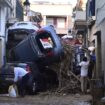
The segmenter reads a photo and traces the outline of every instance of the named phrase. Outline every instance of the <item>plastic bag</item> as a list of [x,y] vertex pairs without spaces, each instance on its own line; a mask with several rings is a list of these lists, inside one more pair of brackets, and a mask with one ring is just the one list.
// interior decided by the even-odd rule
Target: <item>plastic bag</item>
[[10,85],[8,91],[10,97],[17,97],[18,95],[17,86],[15,85],[16,86]]

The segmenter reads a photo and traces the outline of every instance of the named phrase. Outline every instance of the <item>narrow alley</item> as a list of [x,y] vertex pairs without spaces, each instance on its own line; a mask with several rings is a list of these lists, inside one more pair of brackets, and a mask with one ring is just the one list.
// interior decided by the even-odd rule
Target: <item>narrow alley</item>
[[101,2],[98,0],[52,0],[54,1],[48,0],[0,0],[0,105],[63,105],[104,105],[105,103],[105,56],[104,58],[105,52],[105,12],[104,14],[105,6],[105,0],[101,0]]

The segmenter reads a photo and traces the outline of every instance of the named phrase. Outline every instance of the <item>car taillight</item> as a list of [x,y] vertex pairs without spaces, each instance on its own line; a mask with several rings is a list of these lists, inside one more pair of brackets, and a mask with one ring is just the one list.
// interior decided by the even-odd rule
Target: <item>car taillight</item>
[[26,69],[27,72],[31,72],[31,70],[29,66],[27,64]]

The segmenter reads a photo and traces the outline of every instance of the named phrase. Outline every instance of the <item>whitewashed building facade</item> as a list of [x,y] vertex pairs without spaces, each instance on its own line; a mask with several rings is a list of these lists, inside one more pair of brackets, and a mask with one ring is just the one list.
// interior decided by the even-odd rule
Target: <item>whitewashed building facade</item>
[[96,0],[96,20],[97,34],[96,32],[98,46],[99,46],[97,50],[98,50],[99,58],[101,59],[99,59],[101,63],[100,64],[100,70],[102,70],[102,75],[104,75],[104,85],[105,83],[105,63],[104,65],[105,59],[105,0],[101,0],[101,2],[98,0]]
[[23,18],[23,14],[22,16],[23,12],[23,8],[20,1],[22,0],[18,1],[20,0],[0,0],[0,67],[5,63],[6,59],[6,47],[5,49],[6,45],[5,47],[7,38],[6,34],[7,26],[7,24],[11,21],[9,20],[14,20],[15,17],[15,21],[17,19],[22,20]]

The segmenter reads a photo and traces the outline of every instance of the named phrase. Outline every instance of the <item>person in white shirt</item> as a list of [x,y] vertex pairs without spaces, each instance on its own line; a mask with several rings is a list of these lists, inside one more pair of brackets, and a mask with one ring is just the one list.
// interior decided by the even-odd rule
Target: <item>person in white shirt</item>
[[82,60],[79,64],[80,67],[81,65],[81,70],[80,74],[81,78],[81,91],[84,93],[86,93],[87,88],[87,84],[88,72],[89,61],[88,61],[86,56],[85,58],[84,56],[83,61]]
[[30,77],[30,73],[28,72],[24,69],[20,67],[11,67],[14,72],[14,84],[16,84],[18,88],[18,91],[20,96],[24,96],[26,91],[27,84]]
[[22,68],[20,67],[14,67],[14,82],[16,82],[21,79],[22,79],[22,77],[26,75],[28,72]]

